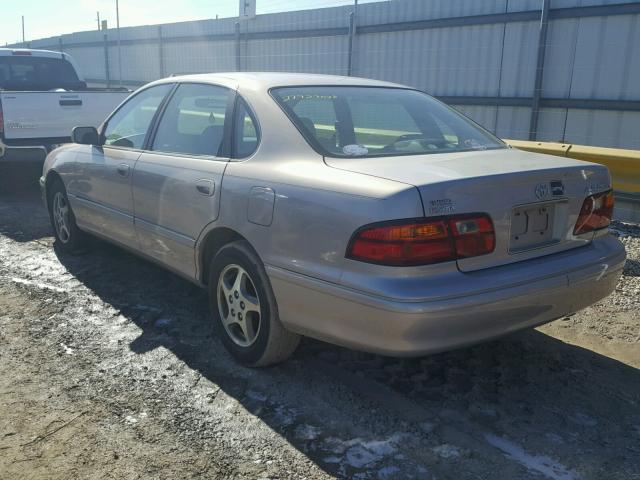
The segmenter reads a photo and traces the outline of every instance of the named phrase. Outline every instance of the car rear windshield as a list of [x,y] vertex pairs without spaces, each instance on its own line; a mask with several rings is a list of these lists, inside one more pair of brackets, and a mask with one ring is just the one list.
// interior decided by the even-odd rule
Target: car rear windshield
[[82,89],[85,84],[79,80],[74,68],[69,62],[63,59],[22,55],[0,56],[0,89],[9,90],[20,90],[43,91],[57,89]]
[[412,89],[377,87],[321,86],[275,88],[271,91],[273,96],[315,150],[328,157],[364,157],[409,155],[507,148],[504,143],[456,111],[426,94]]

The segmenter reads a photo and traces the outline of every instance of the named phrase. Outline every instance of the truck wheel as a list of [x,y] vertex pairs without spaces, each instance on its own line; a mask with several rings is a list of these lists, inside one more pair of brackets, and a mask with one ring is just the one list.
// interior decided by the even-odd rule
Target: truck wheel
[[246,241],[236,241],[223,247],[212,260],[209,272],[209,289],[210,305],[215,325],[226,348],[236,360],[245,365],[253,367],[263,367],[284,361],[294,352],[300,342],[300,336],[285,329],[279,319],[277,304],[268,278],[260,260]]
[[51,223],[53,228],[57,246],[62,250],[66,252],[76,252],[86,244],[86,236],[77,226],[74,214],[69,203],[68,197],[63,183],[59,180],[54,180],[47,191],[47,202]]

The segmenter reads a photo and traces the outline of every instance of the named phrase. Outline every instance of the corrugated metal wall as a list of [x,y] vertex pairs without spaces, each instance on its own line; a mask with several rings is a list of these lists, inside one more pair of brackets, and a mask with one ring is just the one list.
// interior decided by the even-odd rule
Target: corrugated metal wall
[[[358,6],[350,72],[354,75],[404,83],[444,98],[472,118],[504,138],[528,139],[531,126],[531,106],[536,74],[542,0],[394,0]],[[541,107],[535,139],[640,149],[640,2],[600,0],[551,0],[541,92]],[[138,85],[169,74],[242,70],[249,71],[288,71],[339,74],[349,73],[349,25],[352,6],[262,15],[249,19],[230,18],[121,29],[122,78],[125,85]],[[116,30],[83,32],[29,42],[32,48],[62,49],[75,57],[85,77],[95,83],[119,84],[119,68]]]

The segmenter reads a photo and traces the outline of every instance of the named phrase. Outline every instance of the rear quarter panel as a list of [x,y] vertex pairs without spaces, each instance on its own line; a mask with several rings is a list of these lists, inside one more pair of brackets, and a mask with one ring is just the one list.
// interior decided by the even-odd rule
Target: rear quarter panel
[[[221,221],[247,238],[266,264],[332,282],[339,282],[346,262],[345,255],[348,243],[354,231],[363,225],[382,220],[422,216],[422,207],[417,190],[409,185],[329,169],[318,157],[307,161],[285,160],[269,162],[262,158],[242,163],[233,163],[228,166],[224,176],[221,206]],[[253,187],[270,188],[274,193],[273,218],[269,226],[249,222],[249,193]]]

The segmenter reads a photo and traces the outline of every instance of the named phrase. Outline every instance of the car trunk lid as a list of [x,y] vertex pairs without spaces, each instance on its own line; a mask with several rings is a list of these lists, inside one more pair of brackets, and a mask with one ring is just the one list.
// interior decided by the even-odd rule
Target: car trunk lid
[[590,243],[593,233],[575,236],[573,230],[584,199],[587,195],[611,188],[607,167],[590,163],[509,149],[494,150],[410,156],[342,159],[327,158],[325,162],[334,167],[399,181],[416,186],[421,194],[426,217],[477,212],[489,213],[494,223],[496,235],[496,246],[491,254],[458,260],[458,268],[462,271],[472,271],[519,261],[562,251]]

